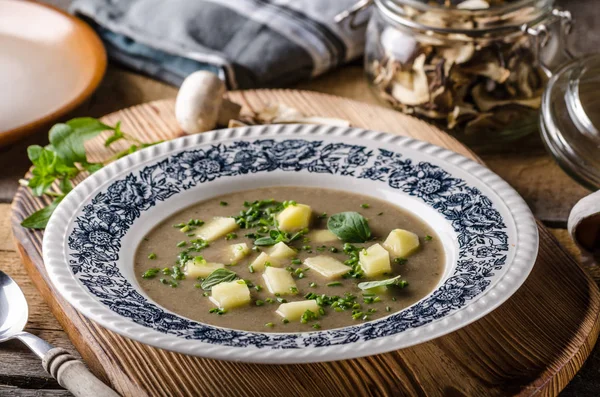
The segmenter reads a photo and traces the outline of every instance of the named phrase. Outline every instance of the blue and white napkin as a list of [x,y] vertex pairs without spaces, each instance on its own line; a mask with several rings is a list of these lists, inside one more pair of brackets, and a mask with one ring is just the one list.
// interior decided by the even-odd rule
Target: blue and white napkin
[[88,21],[100,35],[106,46],[110,58],[138,71],[178,86],[187,75],[197,70],[209,70],[223,78],[230,88],[249,88],[283,86],[319,75],[361,55],[364,44],[364,27],[352,30],[347,21],[339,25],[332,21],[335,15],[351,6],[357,0],[74,0],[70,11]]

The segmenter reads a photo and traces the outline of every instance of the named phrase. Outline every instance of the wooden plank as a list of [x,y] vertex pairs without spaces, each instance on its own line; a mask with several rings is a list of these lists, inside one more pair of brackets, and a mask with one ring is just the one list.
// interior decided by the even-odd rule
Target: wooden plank
[[9,397],[69,397],[73,395],[64,389],[60,390],[38,389],[25,389],[14,387],[4,386],[0,385],[0,397],[4,396]]
[[11,213],[9,204],[0,204],[0,251],[15,251],[13,240],[12,231],[10,225],[10,219]]
[[[24,230],[18,226],[19,220],[41,204],[22,188],[14,202],[14,230],[25,265],[36,286],[48,302],[51,309],[93,371],[106,377],[118,391],[126,395],[185,394],[210,395],[231,395],[242,390],[248,395],[302,395],[395,394],[529,395],[537,393],[552,395],[560,391],[580,367],[595,343],[599,329],[600,295],[598,289],[544,227],[540,228],[541,245],[538,261],[529,279],[510,300],[483,319],[461,330],[431,342],[399,351],[367,358],[330,363],[273,367],[202,359],[155,349],[119,336],[82,317],[59,296],[48,282],[40,256],[41,233]],[[467,155],[473,155],[449,137],[438,133],[431,126],[389,110],[330,96],[284,90],[231,93],[234,99],[257,108],[268,102],[281,102],[295,106],[306,113],[349,118],[354,125],[412,135],[458,150]],[[106,118],[108,122],[123,121],[123,127],[144,139],[178,135],[179,130],[174,121],[172,103],[167,101],[124,110]],[[212,382],[221,374],[233,372],[238,375],[225,384]],[[90,143],[89,149],[98,156],[105,155],[101,141]],[[191,377],[181,376],[184,367]]]

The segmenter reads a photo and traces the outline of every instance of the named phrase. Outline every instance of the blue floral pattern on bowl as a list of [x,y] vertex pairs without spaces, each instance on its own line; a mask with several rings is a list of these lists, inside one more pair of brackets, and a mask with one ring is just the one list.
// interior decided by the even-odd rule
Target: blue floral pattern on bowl
[[[491,201],[476,188],[468,186],[464,180],[453,177],[440,167],[427,162],[415,162],[392,151],[380,149],[375,153],[364,146],[299,139],[263,139],[213,145],[208,149],[186,150],[166,158],[114,182],[83,208],[83,214],[75,219],[76,227],[68,237],[70,268],[80,282],[109,309],[137,323],[161,332],[208,343],[239,347],[297,348],[331,346],[363,341],[396,334],[427,324],[465,306],[467,302],[486,290],[494,273],[506,264],[508,239],[502,217]],[[450,222],[458,237],[460,260],[453,274],[431,295],[405,310],[382,319],[340,329],[299,334],[271,334],[224,329],[189,320],[165,311],[139,294],[120,272],[117,265],[122,238],[143,212],[179,193],[206,182],[225,177],[264,172],[274,171],[324,173],[381,182],[419,199],[439,212]]]

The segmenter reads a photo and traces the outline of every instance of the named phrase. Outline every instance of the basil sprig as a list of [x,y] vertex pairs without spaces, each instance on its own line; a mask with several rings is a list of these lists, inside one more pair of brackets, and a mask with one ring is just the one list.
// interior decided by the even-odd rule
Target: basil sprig
[[353,243],[363,243],[367,241],[371,238],[371,231],[367,221],[362,215],[357,212],[342,212],[331,216],[328,220],[327,225],[328,229],[344,242]]
[[213,271],[201,284],[201,288],[207,291],[211,290],[213,286],[225,282],[229,282],[233,281],[238,278],[236,273],[227,269],[221,268]]
[[361,290],[366,290],[379,287],[386,286],[396,286],[402,288],[408,286],[408,281],[402,280],[400,275],[396,276],[396,277],[389,279],[377,281],[363,282],[359,283],[358,286]]
[[[32,214],[20,224],[25,228],[44,229],[51,215],[60,202],[73,187],[72,180],[84,171],[92,173],[100,169],[107,163],[146,147],[150,146],[156,143],[146,144],[123,132],[120,127],[120,121],[114,126],[107,125],[94,118],[84,117],[86,118],[76,118],[63,123],[56,124],[49,130],[49,140],[50,144],[44,147],[37,145],[28,146],[27,154],[33,165],[31,171],[32,177],[21,181],[22,185],[29,187],[35,196],[47,195],[54,198],[53,202],[48,206]],[[105,140],[105,146],[109,147],[115,142],[123,140],[129,143],[129,147],[113,156],[103,163],[95,163],[88,160],[85,147],[85,142],[98,136],[104,131],[110,131],[111,135]],[[52,188],[56,182],[58,189]]]

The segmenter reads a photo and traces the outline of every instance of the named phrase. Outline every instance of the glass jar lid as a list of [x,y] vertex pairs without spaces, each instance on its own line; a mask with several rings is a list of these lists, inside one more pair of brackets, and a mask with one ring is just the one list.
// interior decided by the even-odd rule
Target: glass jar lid
[[553,8],[554,0],[412,0],[363,0],[367,2],[373,2],[389,22],[406,26],[414,29],[447,33],[457,33],[475,36],[488,36],[494,33],[501,35],[513,32],[520,32],[524,24],[535,25],[545,19]]
[[541,114],[541,127],[542,137],[548,149],[563,169],[576,180],[587,187],[593,189],[600,189],[600,54],[594,54],[573,60],[560,68],[549,81],[542,99]]

